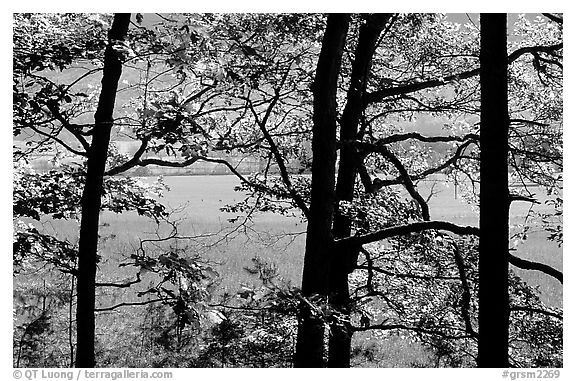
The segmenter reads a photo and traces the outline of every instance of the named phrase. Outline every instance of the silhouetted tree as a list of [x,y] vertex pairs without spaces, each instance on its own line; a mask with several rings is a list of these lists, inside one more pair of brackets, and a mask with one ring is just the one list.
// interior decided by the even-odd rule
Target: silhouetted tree
[[480,79],[481,90],[480,165],[480,226],[479,261],[479,320],[478,367],[508,367],[509,295],[508,291],[509,209],[510,202],[508,186],[508,131],[509,127],[507,77],[507,14],[482,14],[480,18],[481,24]]
[[114,122],[113,115],[118,84],[122,71],[122,52],[120,44],[125,40],[130,22],[130,14],[116,14],[108,35],[108,44],[105,53],[101,92],[96,112],[94,117],[95,121],[92,141],[88,153],[86,179],[81,201],[82,210],[79,243],[77,295],[77,343],[76,366],[86,368],[95,366],[95,299],[96,277],[98,258],[98,227],[104,176],[111,130]]
[[[313,153],[310,209],[308,221],[302,285],[302,293],[305,298],[315,297],[325,302],[329,292],[330,257],[333,253],[332,226],[335,196],[334,192],[335,180],[336,150],[337,84],[350,16],[346,14],[330,14],[328,18],[313,86],[313,130],[312,149]],[[299,367],[326,367],[325,338],[325,321],[323,315],[316,306],[303,302],[300,313],[294,366]]]
[[[364,99],[373,56],[381,33],[392,14],[374,14],[366,17],[366,22],[361,26],[355,52],[349,88],[347,93],[346,104],[340,122],[340,142],[354,141],[360,138],[358,133],[360,121],[364,110]],[[349,319],[350,315],[350,300],[348,276],[355,268],[358,255],[358,248],[352,248],[341,246],[332,254],[332,261],[330,279],[330,305],[339,312],[330,324],[329,354],[328,367],[350,367],[350,360],[352,331]],[[336,188],[336,202],[353,200],[355,183],[358,171],[358,163],[360,159],[356,148],[352,145],[343,145],[340,149],[340,157],[338,169]],[[352,225],[351,218],[336,210],[334,217],[333,234],[336,239],[350,236]]]

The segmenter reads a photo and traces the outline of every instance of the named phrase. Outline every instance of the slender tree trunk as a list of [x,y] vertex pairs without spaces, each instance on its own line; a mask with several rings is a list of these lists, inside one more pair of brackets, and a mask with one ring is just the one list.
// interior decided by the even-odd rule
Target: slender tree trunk
[[[349,23],[349,14],[330,14],[328,18],[317,67],[313,91],[314,97],[313,114],[313,136],[312,145],[313,157],[310,214],[308,218],[307,233],[302,285],[303,296],[307,298],[316,295],[324,298],[328,297],[330,256],[333,247],[332,224],[335,198],[334,193],[336,153],[336,127],[337,105],[336,100],[337,84],[343,50]],[[327,355],[325,351],[325,320],[304,302],[300,314],[294,363],[295,367],[326,367]]]
[[[328,367],[350,367],[350,359],[352,332],[350,321],[350,300],[348,280],[348,276],[355,268],[359,251],[357,247],[342,247],[335,250],[332,260],[330,279],[330,303],[339,313],[330,325],[329,352]],[[367,17],[366,23],[361,26],[353,64],[350,85],[347,95],[347,102],[343,112],[340,124],[340,142],[355,141],[358,137],[358,128],[364,108],[364,96],[373,56],[378,38],[390,18],[391,14],[375,14]],[[336,204],[340,201],[352,201],[354,197],[354,189],[357,172],[357,166],[358,154],[353,145],[345,144],[341,146],[336,188]],[[336,210],[333,227],[333,237],[338,238],[344,238],[351,235],[351,222],[349,218]]]
[[68,330],[68,338],[70,350],[70,367],[74,367],[75,359],[74,334],[74,291],[76,287],[75,282],[75,275],[70,276],[71,280],[70,293],[69,309]]
[[108,46],[105,52],[102,86],[96,113],[92,141],[88,155],[86,179],[81,201],[82,210],[79,243],[78,276],[77,289],[77,338],[76,367],[90,368],[95,366],[95,287],[97,263],[98,231],[100,209],[104,174],[108,151],[117,89],[122,70],[122,63],[118,51],[112,47],[119,41],[125,41],[130,21],[130,14],[115,14],[113,23],[108,35]]
[[478,367],[508,367],[508,357],[509,298],[508,291],[509,207],[508,174],[508,132],[509,124],[507,90],[507,50],[506,45],[507,21],[506,14],[482,14],[480,18],[481,24],[480,82],[481,86],[481,118],[480,141],[481,148],[480,187],[479,313]]

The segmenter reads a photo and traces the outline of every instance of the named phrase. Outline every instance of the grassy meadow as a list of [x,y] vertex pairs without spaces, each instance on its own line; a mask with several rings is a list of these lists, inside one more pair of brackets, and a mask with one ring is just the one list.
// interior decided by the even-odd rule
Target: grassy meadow
[[[213,237],[198,240],[196,245],[190,244],[192,250],[217,263],[215,267],[222,277],[221,291],[235,292],[242,282],[250,283],[258,281],[242,269],[251,264],[251,258],[257,256],[278,266],[280,274],[295,285],[299,285],[302,271],[306,225],[297,218],[284,217],[268,213],[255,216],[248,229],[231,234],[235,225],[227,222],[234,214],[220,212],[221,206],[241,200],[243,195],[233,190],[238,181],[234,176],[180,176],[163,178],[171,190],[164,195],[164,200],[170,207],[181,210],[175,215],[182,219],[179,231],[185,235],[201,235],[209,233],[219,233]],[[391,336],[385,339],[373,339],[368,332],[354,335],[354,365],[359,366],[400,367],[431,366],[428,353],[419,344],[410,342],[397,336]],[[452,184],[439,182],[434,185],[435,196],[430,199],[431,219],[445,220],[464,225],[478,226],[478,212],[456,195]],[[121,253],[126,247],[126,241],[137,240],[141,232],[151,228],[149,221],[133,215],[119,216],[108,214],[103,218],[109,225],[107,230],[122,232],[123,238],[107,243],[106,248],[112,253]],[[539,261],[562,269],[562,250],[555,244],[547,240],[545,232],[536,232],[517,248],[516,254],[524,258]],[[543,300],[554,306],[562,306],[562,286],[556,280],[538,272],[515,269],[524,279],[541,290]],[[516,203],[512,205],[510,217],[511,227],[523,222],[528,211],[528,203]],[[425,195],[429,192],[432,184],[424,182],[418,188]],[[545,204],[535,205],[535,212],[547,208]],[[229,239],[222,239],[225,234],[230,234]]]
[[[243,270],[255,256],[276,264],[282,277],[297,287],[300,283],[304,250],[306,225],[296,217],[287,217],[271,214],[256,215],[239,230],[239,223],[228,222],[235,214],[221,212],[220,207],[243,199],[243,194],[233,190],[238,181],[234,176],[175,176],[163,178],[170,190],[164,193],[163,201],[174,211],[173,218],[178,219],[178,233],[192,239],[177,241],[179,245],[211,262],[221,277],[220,292],[227,291],[233,293],[238,290],[241,283],[257,283],[257,279]],[[118,214],[104,212],[101,219],[101,232],[99,281],[115,281],[133,279],[135,271],[132,267],[118,267],[137,249],[140,239],[153,238],[157,234],[155,225],[148,219],[132,213]],[[382,340],[376,340],[363,333],[354,336],[355,357],[354,364],[358,366],[405,367],[430,365],[426,351],[420,346],[395,336]],[[430,200],[431,217],[436,220],[447,220],[458,224],[478,226],[477,212],[455,195],[453,186],[439,181],[434,187],[435,196]],[[130,325],[139,324],[133,319],[141,319],[138,314],[144,311],[143,307],[132,307],[98,314],[99,330],[104,347],[111,334],[115,340],[123,340]],[[540,261],[562,270],[562,250],[555,244],[548,241],[544,232],[537,232],[517,248],[516,254],[523,258]],[[562,286],[555,280],[537,272],[515,270],[531,284],[540,287],[544,301],[554,306],[562,306]],[[99,304],[103,307],[126,301],[136,301],[135,291],[144,290],[150,281],[143,277],[144,281],[127,291],[111,289],[100,290]],[[72,241],[77,241],[78,229],[76,223],[45,221],[44,228]],[[526,203],[516,204],[511,211],[511,226],[524,221],[528,209]],[[419,188],[424,195],[430,191],[431,183],[422,183]],[[131,358],[117,359],[118,363],[130,365]],[[143,178],[142,181],[153,181],[153,178]],[[541,209],[548,207],[542,204],[537,206]]]
[[[256,255],[266,260],[277,264],[282,275],[295,284],[299,284],[302,268],[306,225],[297,218],[280,216],[269,213],[256,215],[248,225],[249,230],[240,230],[225,240],[223,235],[230,234],[236,224],[230,224],[227,220],[236,216],[234,214],[221,212],[220,207],[241,200],[243,195],[233,190],[238,181],[234,176],[175,176],[163,178],[170,189],[164,196],[164,200],[172,209],[179,210],[175,215],[182,221],[179,229],[182,234],[193,236],[218,232],[217,236],[204,239],[204,243],[216,243],[207,248],[201,247],[192,248],[206,257],[219,263],[219,270],[224,278],[223,287],[228,289],[237,287],[239,282],[252,280],[241,268],[250,265],[251,258]],[[460,198],[455,196],[453,185],[442,182],[434,186],[434,195],[430,201],[431,217],[435,220],[446,220],[457,224],[478,226],[478,212]],[[554,243],[547,240],[547,233],[536,231],[517,247],[516,255],[526,259],[542,262],[562,270],[562,249]],[[107,244],[108,250],[117,250],[128,241],[137,240],[142,231],[151,231],[151,226],[146,219],[130,214],[120,215],[106,214],[102,220],[110,225],[105,228],[111,232],[120,232],[123,237]],[[557,306],[562,306],[562,287],[557,281],[537,272],[516,269],[521,276],[533,285],[539,286],[546,301]],[[511,229],[524,222],[530,204],[524,202],[514,202],[510,214]],[[422,183],[419,187],[424,196],[429,191],[430,183]],[[533,207],[536,212],[546,210],[548,206],[542,203]],[[542,196],[542,192],[534,190],[538,196]]]

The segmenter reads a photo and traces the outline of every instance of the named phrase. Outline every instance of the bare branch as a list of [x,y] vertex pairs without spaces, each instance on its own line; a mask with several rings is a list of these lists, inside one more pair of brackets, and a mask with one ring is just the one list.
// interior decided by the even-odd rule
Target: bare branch
[[139,302],[125,302],[114,305],[109,307],[97,308],[94,309],[95,312],[99,312],[112,311],[119,308],[129,306],[135,306],[146,305],[158,302],[164,302],[173,299],[173,298],[169,299],[165,298],[164,299],[160,298],[156,299],[152,299],[147,301]]
[[419,133],[415,132],[409,132],[411,133],[396,134],[385,137],[377,140],[374,144],[388,144],[392,143],[399,142],[411,139],[418,140],[424,142],[428,142],[432,143],[439,142],[453,142],[457,141],[464,142],[468,140],[472,140],[479,141],[479,135],[470,133],[460,136],[424,136]]
[[136,279],[134,280],[129,281],[125,283],[117,283],[97,282],[94,286],[101,287],[108,287],[123,288],[127,288],[133,285],[141,282],[140,272],[136,273]]
[[516,194],[510,194],[509,197],[510,202],[515,201],[524,201],[529,202],[535,204],[540,204],[540,202],[534,198],[520,195]]
[[424,221],[422,222],[416,222],[404,225],[391,227],[363,235],[357,235],[350,237],[335,240],[335,243],[339,245],[346,245],[359,246],[370,243],[397,236],[420,232],[428,230],[442,230],[454,233],[460,235],[479,235],[479,227],[463,226],[444,221]]
[[536,270],[544,273],[557,279],[561,283],[563,283],[563,273],[560,271],[548,265],[542,263],[526,260],[515,256],[509,253],[509,263],[521,269],[530,270]]
[[84,137],[80,131],[81,131],[82,126],[77,125],[70,123],[70,121],[66,119],[60,110],[57,102],[48,102],[47,106],[52,115],[61,123],[63,127],[73,135],[80,143],[86,152],[88,152],[90,148],[90,145]]
[[[248,104],[257,124],[269,145],[272,153],[273,154],[280,171],[281,177],[290,195],[296,204],[307,218],[309,214],[309,209],[308,207],[302,198],[293,188],[285,163],[285,161],[277,145],[267,129],[266,124],[271,114],[273,109],[280,97],[280,90],[276,88],[274,97],[268,106],[264,116],[261,121],[251,101],[248,100]],[[285,81],[290,70],[287,70],[284,75],[281,82],[280,87],[281,88]]]
[[145,152],[147,148],[149,140],[147,137],[140,142],[142,143],[131,159],[124,163],[108,170],[105,174],[107,176],[113,176],[126,171],[129,169],[141,164],[140,163],[140,159]]
[[544,16],[553,21],[557,23],[562,25],[563,23],[563,17],[560,17],[559,15],[548,13],[543,13]]
[[430,219],[430,214],[429,207],[427,203],[417,190],[408,172],[402,163],[397,156],[393,153],[384,145],[382,145],[379,152],[383,154],[396,168],[399,173],[402,180],[406,189],[412,198],[417,202],[420,207],[423,220],[428,222]]
[[[457,225],[446,221],[424,221],[422,222],[416,222],[404,225],[396,226],[383,229],[367,234],[354,236],[335,240],[335,244],[340,245],[344,245],[359,246],[398,236],[430,230],[438,230],[445,231],[460,235],[470,235],[479,236],[480,230],[478,227]],[[563,273],[546,264],[522,259],[509,253],[509,263],[518,268],[528,270],[537,270],[555,278],[561,283],[563,283]]]
[[43,131],[31,125],[27,126],[33,131],[45,137],[50,140],[52,140],[60,145],[70,152],[77,155],[85,157],[87,157],[87,152],[83,151],[80,151],[73,148],[61,139],[56,136],[58,134],[51,134]]
[[459,250],[458,246],[454,243],[454,256],[455,262],[457,267],[463,291],[462,292],[462,296],[461,311],[465,324],[466,331],[472,336],[476,338],[478,337],[478,334],[473,328],[469,308],[470,308],[471,294],[465,267],[465,263]]
[[184,106],[193,101],[199,98],[204,94],[211,89],[215,88],[214,87],[213,85],[205,85],[205,87],[197,92],[198,93],[195,93],[190,96],[181,103],[181,106]]
[[199,156],[193,156],[183,161],[171,161],[155,158],[148,158],[137,161],[135,165],[142,166],[155,165],[164,167],[179,168],[187,167],[196,162],[202,158]]

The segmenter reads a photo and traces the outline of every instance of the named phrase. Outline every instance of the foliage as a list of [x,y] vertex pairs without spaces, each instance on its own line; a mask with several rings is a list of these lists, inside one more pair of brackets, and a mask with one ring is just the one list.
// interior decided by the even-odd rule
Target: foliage
[[73,351],[69,338],[71,326],[65,309],[69,308],[71,300],[70,283],[71,276],[62,274],[46,274],[43,279],[37,279],[35,274],[24,274],[20,275],[21,279],[14,287],[14,330],[13,334],[14,366],[19,367],[66,367],[70,365]]
[[[135,150],[110,149],[106,171],[113,176],[152,165],[182,167],[203,160],[258,157],[265,165],[260,173],[240,176],[244,200],[221,209],[251,218],[260,211],[304,218],[310,195],[311,89],[325,18],[316,14],[173,14],[138,16],[127,43],[114,48],[123,52],[124,76],[118,95],[123,108],[116,110],[113,140],[134,143]],[[399,14],[381,37],[370,74],[358,142],[338,142],[357,145],[361,179],[352,202],[340,202],[339,209],[352,220],[354,235],[423,220],[423,203],[401,189],[437,173],[452,177],[473,204],[477,201],[479,85],[474,73],[478,64],[478,28],[472,23],[451,23],[444,14]],[[137,308],[130,319],[141,322],[140,331],[129,324],[125,351],[140,347],[141,362],[110,349],[118,344],[102,339],[99,356],[105,366],[290,366],[296,326],[295,314],[299,293],[278,280],[275,268],[256,260],[251,271],[261,279],[262,287],[247,286],[215,303],[218,273],[189,247],[178,246],[182,239],[159,197],[165,188],[160,180],[151,186],[133,177],[106,176],[102,209],[116,213],[134,212],[168,226],[170,232],[143,239],[122,265],[135,271],[130,290],[137,301],[157,301]],[[94,109],[110,16],[77,14],[14,14],[13,133],[18,144],[14,150],[14,272],[19,283],[29,273],[44,274],[54,268],[74,275],[77,254],[74,239],[52,235],[42,225],[49,220],[77,220],[85,172],[84,163],[94,127],[88,117]],[[356,271],[349,276],[353,300],[351,320],[358,331],[373,331],[376,339],[397,334],[432,349],[437,366],[475,366],[477,311],[477,242],[434,231],[394,238],[364,247]],[[562,25],[540,17],[519,17],[509,45],[509,53],[526,50],[510,63],[510,181],[524,198],[536,198],[529,185],[544,186],[551,209],[531,213],[514,237],[522,241],[534,230],[543,228],[556,243],[562,245],[562,47],[548,48],[562,43]],[[512,315],[510,348],[514,366],[562,366],[561,312],[542,304],[536,291],[511,272]],[[59,366],[68,364],[68,359],[50,357],[66,346],[62,338],[50,340],[66,323],[54,324],[54,316],[63,316],[67,296],[54,292],[57,303],[45,309],[36,308],[23,322],[14,323],[21,366]],[[338,95],[340,115],[346,101],[358,32],[366,16],[354,15],[347,43]],[[41,155],[53,155],[53,168],[41,173],[22,163]],[[334,312],[321,300],[318,306],[328,320]],[[146,278],[150,286],[135,290]]]
[[291,367],[297,327],[296,314],[298,302],[297,291],[293,290],[277,273],[277,267],[264,262],[255,256],[252,268],[245,268],[249,273],[257,275],[262,283],[259,287],[243,285],[235,296],[227,295],[222,296],[223,301],[218,304],[223,308],[221,320],[211,328],[205,338],[198,355],[191,365],[202,367]]
[[18,367],[22,364],[28,364],[32,366],[42,363],[42,357],[43,336],[51,334],[50,329],[50,317],[46,312],[42,312],[39,317],[32,321],[26,327],[19,327],[22,331],[20,340],[15,346],[17,348],[17,353],[16,366]]
[[[83,168],[74,165],[62,164],[56,169],[41,173],[35,171],[29,165],[19,162],[14,166],[13,195],[14,238],[13,246],[14,271],[18,273],[27,261],[33,263],[38,261],[49,263],[66,272],[74,272],[77,254],[76,247],[65,238],[53,236],[37,226],[45,221],[62,219],[78,221],[81,195],[81,187],[85,175]],[[109,210],[115,213],[134,211],[141,215],[157,220],[169,217],[165,208],[157,199],[165,187],[161,178],[155,183],[147,184],[135,178],[126,177],[105,179],[102,210]],[[29,221],[38,221],[36,225]]]
[[[457,238],[437,232],[431,231],[426,233],[391,239],[387,242],[374,244],[364,250],[358,268],[350,277],[354,304],[352,319],[358,331],[379,330],[375,335],[381,338],[399,334],[403,337],[418,341],[431,348],[434,354],[436,366],[461,367],[474,366],[476,357],[477,319],[478,308],[477,301],[478,280],[477,265],[477,240]],[[527,284],[511,271],[510,286],[512,315],[510,324],[511,336],[511,360],[515,367],[532,367],[546,359],[550,361],[547,366],[560,366],[562,356],[562,317],[561,312],[542,303],[535,288]],[[382,210],[382,216],[386,216],[385,210],[372,207],[371,214],[376,215]],[[543,342],[536,343],[534,335],[539,335]],[[366,229],[366,220],[362,220],[361,229]]]
[[[111,344],[101,342],[100,362],[104,365],[112,365],[158,367],[286,367],[291,365],[296,327],[295,315],[296,307],[295,291],[278,276],[276,267],[255,258],[253,267],[246,269],[254,275],[258,274],[260,286],[242,285],[234,295],[210,295],[202,300],[187,304],[186,308],[204,312],[196,316],[200,319],[182,326],[178,308],[166,303],[153,303],[141,308],[127,311],[122,321],[130,321],[126,316],[132,316],[136,323],[119,332],[128,342],[117,349],[104,349]],[[138,356],[129,356],[126,352],[133,353],[138,352]]]

